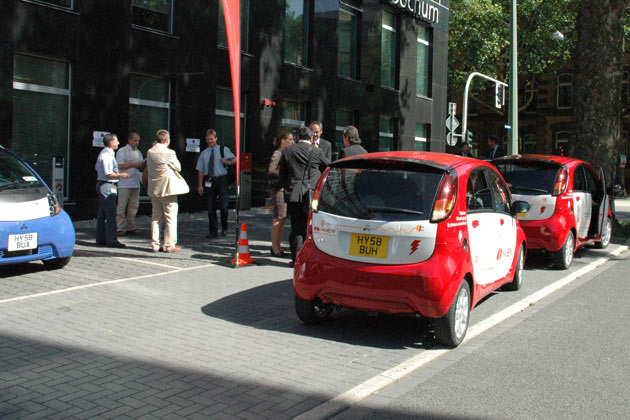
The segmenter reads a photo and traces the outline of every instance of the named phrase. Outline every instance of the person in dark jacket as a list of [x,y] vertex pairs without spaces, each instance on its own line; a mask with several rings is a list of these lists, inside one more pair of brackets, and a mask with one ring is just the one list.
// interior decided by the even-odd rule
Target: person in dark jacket
[[323,170],[330,164],[330,160],[324,155],[322,149],[312,146],[313,132],[310,127],[300,127],[298,134],[298,142],[283,149],[280,164],[280,177],[281,183],[284,187],[285,198],[291,223],[291,232],[289,238],[291,253],[292,265],[306,237],[306,231],[310,206],[311,190],[313,190],[320,177]]
[[359,136],[358,129],[351,125],[344,129],[343,134],[343,139],[345,148],[339,153],[339,159],[352,156],[368,153],[366,149],[361,146],[361,140]]
[[493,135],[489,135],[487,138],[487,143],[489,150],[488,158],[493,159],[501,157],[506,156],[504,149],[499,145],[497,137]]

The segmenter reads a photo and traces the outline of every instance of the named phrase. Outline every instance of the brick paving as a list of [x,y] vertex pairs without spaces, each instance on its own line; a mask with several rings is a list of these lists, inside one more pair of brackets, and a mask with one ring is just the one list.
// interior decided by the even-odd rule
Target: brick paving
[[[346,310],[335,313],[330,322],[315,327],[301,324],[293,310],[292,272],[285,259],[270,258],[268,237],[271,215],[263,208],[242,213],[242,221],[247,223],[251,253],[261,264],[235,270],[224,263],[233,256],[234,237],[206,240],[207,218],[202,214],[181,215],[179,226],[179,243],[185,248],[182,253],[151,253],[148,235],[121,238],[128,246],[125,250],[96,247],[93,243],[93,222],[77,222],[77,248],[69,265],[61,270],[47,272],[39,262],[1,269],[0,276],[0,419],[134,418],[159,419],[286,419],[294,417],[434,345],[427,323],[410,318],[377,316]],[[519,298],[519,293],[498,293],[473,311],[473,323]],[[527,264],[532,283],[524,285],[532,290],[560,275],[545,268],[544,260]],[[575,269],[602,255],[602,251],[586,250],[576,255]],[[148,218],[140,218],[140,228],[148,232]]]

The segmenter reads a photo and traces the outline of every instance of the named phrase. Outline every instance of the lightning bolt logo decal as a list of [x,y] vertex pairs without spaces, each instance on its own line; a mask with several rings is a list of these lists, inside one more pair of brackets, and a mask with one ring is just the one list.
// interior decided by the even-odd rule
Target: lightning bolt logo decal
[[410,247],[411,251],[409,255],[410,256],[417,250],[419,245],[421,241],[419,240],[415,240],[411,242]]

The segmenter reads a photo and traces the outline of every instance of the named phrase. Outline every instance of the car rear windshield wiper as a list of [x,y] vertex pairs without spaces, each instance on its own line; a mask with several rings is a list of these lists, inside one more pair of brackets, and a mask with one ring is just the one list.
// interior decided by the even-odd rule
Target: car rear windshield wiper
[[550,192],[544,189],[534,188],[530,187],[516,186],[512,186],[511,189],[516,190],[526,191],[539,192],[545,193],[549,194]]
[[410,214],[421,215],[425,214],[423,212],[409,209],[398,208],[388,207],[367,207],[367,210],[372,211],[378,212],[393,213],[399,213]]

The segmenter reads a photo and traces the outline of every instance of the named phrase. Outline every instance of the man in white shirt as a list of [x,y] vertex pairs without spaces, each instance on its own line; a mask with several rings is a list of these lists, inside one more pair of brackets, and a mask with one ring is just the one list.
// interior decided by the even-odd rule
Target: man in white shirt
[[137,132],[130,132],[128,138],[128,144],[117,151],[116,158],[120,172],[128,174],[128,178],[121,179],[118,183],[117,227],[119,235],[129,234],[140,235],[141,231],[135,227],[135,219],[139,205],[139,194],[140,188],[141,172],[144,168],[144,163],[142,154],[138,147],[141,138]]

